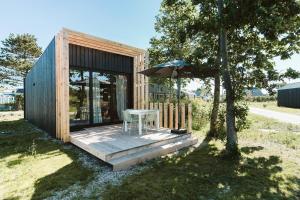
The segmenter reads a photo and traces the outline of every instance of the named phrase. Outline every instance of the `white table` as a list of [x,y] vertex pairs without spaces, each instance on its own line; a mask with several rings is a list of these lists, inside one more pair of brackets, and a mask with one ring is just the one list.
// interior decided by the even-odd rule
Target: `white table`
[[[159,128],[159,110],[144,110],[146,109],[141,110],[131,109],[127,109],[127,111],[128,111],[130,115],[138,115],[139,123],[139,135],[142,135],[142,117],[145,115],[155,113],[157,115],[155,123],[157,131]],[[127,121],[125,121],[125,132],[127,132]]]

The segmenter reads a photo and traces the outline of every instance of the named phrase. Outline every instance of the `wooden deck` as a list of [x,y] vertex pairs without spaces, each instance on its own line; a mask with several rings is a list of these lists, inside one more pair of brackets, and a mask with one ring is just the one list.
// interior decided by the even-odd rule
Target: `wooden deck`
[[179,135],[171,134],[169,129],[165,129],[163,128],[157,131],[155,130],[148,131],[148,133],[143,135],[139,135],[135,132],[129,135],[122,132],[122,124],[116,125],[102,126],[89,128],[71,133],[70,136],[71,143],[79,147],[104,161],[112,165],[114,170],[124,169],[130,166],[152,158],[176,151],[181,148],[196,144],[197,139],[192,138],[190,134]]

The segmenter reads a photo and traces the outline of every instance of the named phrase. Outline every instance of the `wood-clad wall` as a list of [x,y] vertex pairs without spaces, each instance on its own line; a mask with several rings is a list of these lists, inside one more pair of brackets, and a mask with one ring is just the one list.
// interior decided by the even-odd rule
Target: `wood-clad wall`
[[56,133],[56,100],[55,102],[56,96],[55,87],[56,89],[55,80],[56,82],[55,73],[55,39],[53,39],[42,55],[38,60],[33,67],[29,72],[26,77],[25,82],[25,118],[26,119],[33,124],[46,131],[51,135],[55,137]]

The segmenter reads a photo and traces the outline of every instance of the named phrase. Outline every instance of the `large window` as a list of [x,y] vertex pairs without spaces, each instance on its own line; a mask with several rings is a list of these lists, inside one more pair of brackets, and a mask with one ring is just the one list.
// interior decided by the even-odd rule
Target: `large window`
[[107,123],[112,123],[119,122],[123,120],[123,110],[128,109],[128,79],[126,75],[117,74],[102,72],[93,72],[78,70],[70,69],[70,122],[71,126],[80,125],[96,124]]

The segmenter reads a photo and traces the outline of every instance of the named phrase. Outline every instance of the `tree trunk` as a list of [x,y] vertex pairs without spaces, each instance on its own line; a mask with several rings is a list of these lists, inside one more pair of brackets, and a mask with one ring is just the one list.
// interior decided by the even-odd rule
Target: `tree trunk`
[[218,8],[220,20],[220,53],[222,60],[222,73],[224,82],[224,86],[226,91],[226,128],[227,136],[226,149],[229,154],[236,154],[238,149],[237,146],[237,135],[235,127],[235,123],[234,102],[234,93],[230,76],[228,63],[227,46],[227,35],[223,22],[223,12],[222,12],[224,5],[223,0],[218,0]]
[[210,123],[210,130],[208,133],[207,137],[210,138],[216,138],[218,133],[217,127],[218,119],[219,106],[220,100],[220,75],[218,74],[216,74],[214,78],[215,85],[214,92],[213,106],[211,114]]

